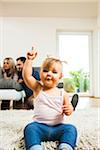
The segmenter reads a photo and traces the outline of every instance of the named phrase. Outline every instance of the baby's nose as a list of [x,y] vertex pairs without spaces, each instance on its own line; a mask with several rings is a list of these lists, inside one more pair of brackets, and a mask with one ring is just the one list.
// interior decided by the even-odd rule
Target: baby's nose
[[53,73],[50,71],[48,71],[48,75],[51,75]]

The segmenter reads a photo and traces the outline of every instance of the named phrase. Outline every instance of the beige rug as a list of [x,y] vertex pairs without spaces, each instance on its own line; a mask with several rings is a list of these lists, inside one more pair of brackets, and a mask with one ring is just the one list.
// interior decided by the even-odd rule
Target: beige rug
[[[27,123],[31,121],[33,116],[33,110],[7,110],[5,111],[0,111],[0,150],[25,150],[24,140],[23,139],[23,129]],[[77,127],[78,133],[77,145],[76,150],[100,150],[100,124],[99,120],[100,116],[100,110],[96,108],[87,109],[77,110],[69,117],[65,117],[65,122],[71,123],[75,125]],[[56,150],[56,143],[52,142],[47,142],[49,143],[44,143],[44,147],[45,146],[47,150]]]

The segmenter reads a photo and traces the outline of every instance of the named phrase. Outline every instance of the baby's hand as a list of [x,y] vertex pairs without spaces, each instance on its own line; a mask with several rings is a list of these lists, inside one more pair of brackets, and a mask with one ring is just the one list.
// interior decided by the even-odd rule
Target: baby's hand
[[38,52],[34,49],[32,49],[32,50],[27,52],[27,58],[31,60],[32,60],[36,57],[37,53]]
[[67,105],[63,105],[62,110],[63,108],[63,113],[67,115],[71,115],[72,111],[73,113],[73,108],[71,104]]

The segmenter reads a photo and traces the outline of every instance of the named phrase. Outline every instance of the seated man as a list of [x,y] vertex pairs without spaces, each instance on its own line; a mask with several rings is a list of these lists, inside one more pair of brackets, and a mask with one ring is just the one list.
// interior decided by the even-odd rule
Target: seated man
[[[29,104],[31,103],[31,98],[33,97],[33,93],[31,89],[28,88],[23,80],[22,73],[23,67],[26,60],[26,58],[24,57],[20,57],[16,59],[16,66],[18,78],[18,84],[19,82],[22,86],[24,91],[25,91],[26,95],[26,102],[27,106],[25,107],[28,107],[30,109],[31,108],[32,110],[33,106],[34,105]],[[40,80],[39,72],[35,71],[33,67],[32,73],[32,77],[33,76],[38,80]]]

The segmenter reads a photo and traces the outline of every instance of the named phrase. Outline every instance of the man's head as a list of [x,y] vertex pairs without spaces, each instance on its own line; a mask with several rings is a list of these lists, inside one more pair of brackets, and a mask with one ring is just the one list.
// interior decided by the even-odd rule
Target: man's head
[[16,68],[18,72],[22,72],[24,64],[26,60],[26,58],[24,57],[20,57],[16,59]]

